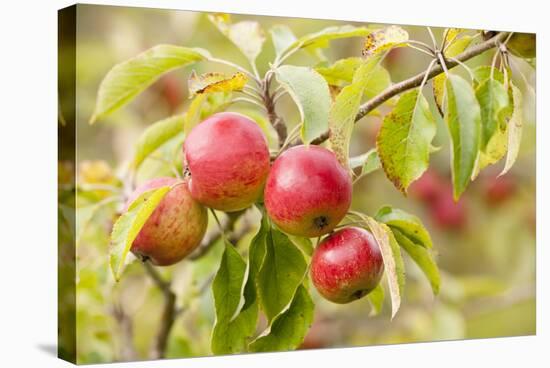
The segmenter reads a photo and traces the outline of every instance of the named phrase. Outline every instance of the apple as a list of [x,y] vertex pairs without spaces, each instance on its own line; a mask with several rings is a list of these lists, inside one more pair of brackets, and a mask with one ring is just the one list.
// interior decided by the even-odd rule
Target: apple
[[466,209],[464,200],[462,199],[457,202],[454,201],[452,191],[452,186],[447,186],[440,196],[430,206],[431,217],[432,217],[438,227],[445,230],[462,230],[466,224]]
[[487,178],[485,185],[485,196],[486,202],[490,205],[496,205],[500,204],[504,202],[513,196],[517,191],[517,183],[514,177],[509,174],[504,176],[498,177]]
[[281,230],[293,235],[309,237],[316,237],[329,233],[345,216],[351,204],[352,192],[352,182],[349,173],[341,166],[333,152],[321,147],[312,145],[308,147],[301,145],[289,149],[282,153],[275,161],[267,179],[264,194],[265,207],[270,218]]
[[136,189],[130,196],[126,204],[126,209],[141,193],[164,186],[173,186],[158,205],[139,232],[132,245],[131,250],[138,258],[150,260],[154,265],[165,266],[177,263],[194,250],[200,243],[206,231],[208,219],[206,208],[192,198],[188,189],[187,182],[168,177],[162,177],[147,181]]
[[192,196],[201,203],[211,208],[228,212],[238,211],[247,208],[261,196],[270,165],[270,156],[267,141],[261,129],[254,121],[243,115],[231,112],[224,112],[212,115],[192,129],[185,141],[184,146],[185,162],[190,173],[189,188]]
[[321,295],[330,301],[341,304],[348,303],[361,298],[366,295],[376,287],[380,281],[384,270],[383,258],[379,247],[373,235],[365,229],[354,227],[347,227],[328,236],[316,247],[311,260],[311,278],[314,285]]
[[428,170],[418,179],[411,184],[409,188],[409,193],[414,197],[425,203],[429,204],[435,202],[441,194],[443,189],[443,185],[442,180],[437,173],[433,170]]
[[536,58],[536,35],[533,33],[514,33],[506,44],[508,50],[513,54],[519,57],[524,58]]

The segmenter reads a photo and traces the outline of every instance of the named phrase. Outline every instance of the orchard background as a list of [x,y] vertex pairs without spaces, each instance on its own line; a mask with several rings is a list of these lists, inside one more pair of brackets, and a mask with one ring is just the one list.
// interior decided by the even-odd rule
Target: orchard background
[[[447,63],[453,63],[450,52],[467,52],[494,35],[459,29],[455,40],[450,36],[455,30],[422,27],[378,25],[304,19],[211,15],[190,12],[80,5],[78,16],[77,42],[77,108],[59,119],[77,119],[77,168],[60,161],[60,183],[65,175],[77,174],[77,204],[76,233],[64,235],[76,242],[78,362],[89,363],[167,357],[183,357],[260,350],[251,343],[269,327],[261,305],[253,334],[239,349],[213,347],[212,330],[217,321],[212,284],[229,241],[247,262],[249,246],[260,229],[262,205],[230,217],[216,210],[219,225],[210,210],[208,231],[197,251],[171,267],[155,267],[129,256],[122,263],[120,276],[113,272],[111,229],[123,211],[124,204],[135,185],[159,176],[184,176],[181,148],[185,135],[174,128],[169,117],[178,116],[188,128],[218,110],[239,112],[256,121],[265,133],[273,156],[279,152],[281,134],[285,149],[299,138],[324,144],[355,169],[352,210],[373,217],[386,204],[418,217],[431,236],[430,258],[438,267],[427,277],[405,250],[401,251],[407,281],[396,290],[387,273],[380,284],[385,291],[385,299],[366,297],[348,304],[332,304],[321,297],[306,279],[302,285],[313,301],[300,310],[311,317],[311,326],[291,325],[266,350],[334,347],[535,334],[535,62],[510,55],[506,66],[494,47],[447,71],[477,88],[488,77],[503,83],[510,74],[509,89],[521,96],[522,135],[516,162],[505,175],[498,177],[508,159],[505,151],[498,162],[481,170],[477,178],[463,185],[452,178],[450,131],[439,110],[446,111],[442,93],[446,82],[424,74],[428,67],[441,67],[440,59],[430,55],[423,45],[433,46],[430,30],[439,46],[445,34],[448,41]],[[414,175],[396,164],[397,174],[389,168],[392,164],[391,155],[382,157],[382,166],[373,154],[382,121],[399,105],[399,97],[418,88],[412,88],[373,107],[356,125],[344,112],[340,140],[324,137],[325,130],[314,125],[305,131],[297,124],[329,107],[346,85],[361,89],[353,74],[364,60],[377,60],[375,77],[367,83],[360,103],[367,104],[388,88],[415,75],[421,75],[422,93],[435,126],[433,140],[418,133],[416,146],[429,154],[429,169],[417,164]],[[304,106],[301,111],[284,87],[276,91],[275,111],[253,96],[255,71],[243,53],[223,35],[223,26],[254,20],[262,29],[263,48],[255,60],[258,75],[263,77],[276,57],[270,33],[274,26],[283,41],[288,34],[279,25],[287,26],[297,38],[333,27],[350,27],[349,36],[323,41],[295,52],[284,62],[288,65],[312,67],[327,83],[329,106]],[[206,49],[217,61],[196,62],[165,74],[129,103],[108,113],[97,108],[100,85],[112,67],[160,44]],[[209,83],[200,77],[209,72],[225,73],[214,80],[226,92],[200,93]],[[317,240],[291,239],[306,262]],[[378,154],[399,144],[390,140],[397,132],[390,131],[387,145],[378,138]],[[369,33],[380,29],[382,36],[369,47],[364,47]],[[243,75],[248,84],[243,93],[227,89],[239,88]],[[61,342],[60,348],[70,350],[72,341]],[[279,121],[283,121],[287,131],[282,133]],[[339,59],[351,60],[333,67]],[[151,130],[158,121],[163,129]],[[464,173],[463,163],[454,171]],[[324,101],[315,94],[314,102]],[[229,60],[236,67],[218,60]],[[461,193],[458,203],[452,198]]]

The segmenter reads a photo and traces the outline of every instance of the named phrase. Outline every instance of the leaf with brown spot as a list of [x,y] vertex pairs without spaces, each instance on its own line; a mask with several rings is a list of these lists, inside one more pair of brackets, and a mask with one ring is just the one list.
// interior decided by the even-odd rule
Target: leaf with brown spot
[[409,185],[421,176],[424,171],[428,168],[431,143],[436,133],[436,124],[427,101],[417,88],[403,94],[392,112],[385,117],[377,137],[376,144],[382,167],[386,175],[404,195]]
[[406,42],[409,38],[407,31],[400,27],[396,26],[390,26],[373,32],[368,35],[365,40],[362,53],[366,57],[370,57],[395,47],[405,46]]
[[248,80],[247,76],[240,72],[235,73],[233,76],[229,77],[222,73],[213,72],[197,75],[195,71],[193,71],[188,80],[189,93],[191,97],[198,94],[206,94],[214,92],[219,92],[242,91]]

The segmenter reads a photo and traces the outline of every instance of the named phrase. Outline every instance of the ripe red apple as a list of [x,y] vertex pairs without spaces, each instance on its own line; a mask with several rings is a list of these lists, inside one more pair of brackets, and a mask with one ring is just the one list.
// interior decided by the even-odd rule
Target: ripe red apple
[[146,191],[164,186],[174,186],[164,197],[143,226],[132,245],[131,250],[137,257],[150,259],[153,264],[163,266],[175,264],[193,251],[200,243],[206,231],[208,218],[206,208],[192,198],[188,189],[187,182],[167,177],[163,177],[148,181],[136,189],[130,196],[126,205],[127,208],[140,194]]
[[504,176],[487,178],[485,184],[485,196],[486,202],[490,205],[497,205],[502,203],[513,196],[517,191],[517,184],[515,178],[509,174]]
[[444,186],[442,180],[436,172],[432,170],[427,170],[421,177],[411,184],[409,188],[409,193],[414,197],[427,204],[435,202],[441,194]]
[[348,227],[334,233],[325,238],[315,249],[311,262],[311,280],[320,294],[330,301],[342,304],[351,302],[365,296],[377,286],[382,276],[384,268],[382,255],[378,245],[370,232],[362,228]]
[[532,58],[536,57],[536,35],[532,33],[514,33],[509,40],[506,45],[509,51],[513,54],[519,57],[524,58]]
[[430,205],[430,211],[433,219],[438,227],[445,230],[462,230],[466,224],[466,209],[463,198],[457,202],[454,201],[452,191],[452,187],[448,186],[437,199],[437,200]]
[[349,173],[340,165],[333,152],[318,146],[296,146],[282,153],[275,161],[267,179],[264,195],[265,205],[270,218],[278,227],[289,234],[310,237],[317,237],[330,232],[345,216],[351,204],[352,190],[352,183]]
[[261,129],[254,121],[243,115],[230,112],[225,112],[212,115],[192,129],[185,141],[184,148],[185,160],[191,175],[189,182],[189,188],[192,196],[201,203],[212,208],[228,212],[242,210],[254,203],[261,195],[265,181],[269,171],[270,159],[267,141]]

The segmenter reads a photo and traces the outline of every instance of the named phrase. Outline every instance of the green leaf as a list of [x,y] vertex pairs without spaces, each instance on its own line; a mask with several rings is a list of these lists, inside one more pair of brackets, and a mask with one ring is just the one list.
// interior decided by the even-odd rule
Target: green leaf
[[310,238],[298,236],[287,234],[287,235],[291,242],[299,248],[305,256],[310,257],[312,256],[314,248],[312,242]]
[[429,233],[419,218],[402,210],[394,208],[390,206],[384,206],[379,209],[374,218],[378,221],[384,223],[393,229],[397,229],[417,244],[426,248],[432,248],[432,241]]
[[302,282],[307,271],[307,265],[302,253],[290,240],[285,234],[275,229],[270,229],[266,239],[264,260],[257,276],[257,282],[258,292],[261,304],[267,318],[270,322],[288,307],[298,287]]
[[171,45],[158,45],[142,53],[131,59],[116,65],[109,71],[101,83],[99,89],[95,109],[90,121],[91,123],[110,114],[129,102],[164,74],[170,71],[187,65],[195,62],[207,59],[209,55],[207,51],[195,48],[189,48]]
[[472,175],[479,152],[481,136],[481,115],[480,108],[471,85],[459,76],[450,74],[446,82],[446,86],[447,106],[445,120],[449,130],[452,146],[451,163],[453,181],[454,197],[456,201],[464,191],[469,183]]
[[482,135],[481,142],[481,148],[484,152],[490,140],[499,128],[501,111],[508,106],[508,94],[503,84],[494,79],[486,79],[476,88],[476,97],[479,103],[481,110]]
[[221,92],[242,91],[248,80],[248,78],[244,73],[238,72],[229,77],[222,73],[213,72],[197,75],[195,71],[193,71],[188,80],[189,95],[192,96],[199,94],[206,94],[216,92]]
[[[449,33],[447,37],[452,39],[444,53],[446,57],[455,57],[466,49],[471,43],[473,39],[471,36],[464,36],[458,39],[455,39],[456,35]],[[445,86],[447,77],[445,73],[442,73],[434,78],[432,82],[434,96],[437,107],[439,111],[443,114],[443,109],[445,93]]]
[[331,101],[329,89],[327,84],[323,77],[310,68],[295,66],[285,65],[276,69],[276,74],[278,82],[286,89],[297,105],[301,115],[302,123],[301,138],[306,145],[323,133],[328,129],[329,110]]
[[166,194],[170,191],[171,187],[164,186],[159,188],[142,193],[135,201],[131,203],[127,211],[119,217],[113,226],[111,235],[110,266],[111,270],[116,281],[119,281],[124,268],[127,255],[135,239],[143,226]]
[[331,132],[329,140],[332,149],[339,161],[344,167],[349,169],[349,149],[356,115],[359,110],[364,90],[368,90],[371,79],[378,67],[380,62],[380,58],[373,58],[366,62],[362,63],[357,69],[355,73],[351,84],[343,88],[336,98],[330,110],[329,121],[330,132]]
[[504,83],[504,75],[499,69],[486,65],[482,65],[484,66],[479,66],[473,69],[472,71],[474,78],[474,85],[476,89],[483,82],[491,78],[491,69],[493,69],[493,79],[501,83]]
[[[361,65],[365,64],[364,59],[357,57],[350,57],[352,58],[341,59],[329,66],[319,66],[314,69],[324,77],[328,84],[333,86],[342,87],[352,82],[356,71]],[[391,78],[389,72],[384,68],[382,66],[380,62],[372,64],[373,68],[370,72],[369,79],[367,86],[363,92],[363,96],[367,98],[371,98],[378,94],[391,85]]]
[[511,82],[510,87],[512,91],[512,96],[514,109],[508,125],[508,151],[504,168],[499,175],[503,175],[509,171],[517,159],[522,136],[523,122],[523,97],[521,91]]
[[334,26],[328,27],[318,32],[306,35],[301,37],[287,48],[284,53],[293,49],[299,49],[307,47],[328,47],[329,41],[335,39],[355,37],[364,37],[370,34],[373,31],[364,27],[356,27],[348,25],[342,26]]
[[372,311],[370,315],[373,316],[378,315],[381,311],[382,309],[385,296],[384,290],[381,284],[379,283],[368,295],[367,293],[367,297],[372,307]]
[[[220,266],[212,285],[216,310],[216,322],[212,333],[211,346],[213,354],[225,354],[242,352],[246,348],[248,341],[254,334],[258,316],[258,307],[254,283],[254,279],[251,274],[252,270],[247,267],[245,262],[232,245],[227,242]],[[245,283],[243,292],[242,288],[243,282]],[[248,273],[248,280],[244,281]]]
[[241,304],[243,291],[247,270],[246,262],[241,257],[232,244],[226,242],[225,249],[221,260],[220,265],[212,284],[213,295],[215,304],[217,321],[224,322],[232,320],[239,311]]
[[315,68],[316,71],[324,77],[328,84],[335,86],[341,87],[352,82],[354,74],[359,67],[364,64],[364,60],[358,57],[351,57],[349,58],[341,59],[337,61],[333,64],[329,66],[320,66]]
[[440,289],[440,276],[438,268],[431,251],[420,245],[396,228],[392,228],[393,233],[397,242],[410,256],[423,272],[430,283],[434,294],[437,295]]
[[210,20],[218,29],[225,36],[247,57],[249,61],[253,63],[262,50],[263,43],[265,42],[265,35],[259,23],[255,21],[243,21],[236,23],[231,23],[229,14],[214,14],[207,16]]
[[386,175],[401,192],[406,194],[408,186],[422,175],[429,165],[430,146],[436,132],[436,124],[427,101],[417,88],[401,95],[393,111],[385,117],[377,137],[376,144],[382,166]]
[[254,352],[283,351],[293,350],[300,346],[313,320],[314,304],[305,287],[300,285],[295,294],[291,304],[285,312],[279,315],[274,319],[272,324],[261,336],[251,343],[249,349]]
[[349,165],[352,170],[361,167],[361,169],[358,173],[358,178],[369,174],[381,168],[381,163],[378,154],[377,150],[374,148],[367,152],[358,156],[350,157],[349,161]]
[[134,159],[132,165],[134,169],[137,169],[146,158],[169,140],[177,136],[178,134],[183,133],[184,115],[176,115],[154,123],[148,127],[147,127],[138,140],[136,144]]
[[378,222],[374,219],[367,216],[363,216],[367,226],[370,230],[379,245],[383,258],[386,276],[388,283],[392,305],[392,319],[400,308],[401,300],[403,293],[405,282],[405,274],[403,261],[399,246],[390,228],[386,225]]
[[270,32],[276,55],[276,59],[278,59],[282,56],[283,52],[287,49],[297,40],[295,36],[289,27],[285,25],[274,25],[270,30]]
[[374,55],[379,54],[392,48],[405,46],[409,38],[407,31],[400,27],[392,25],[378,30],[371,33],[367,36],[363,48],[363,56],[370,57]]

